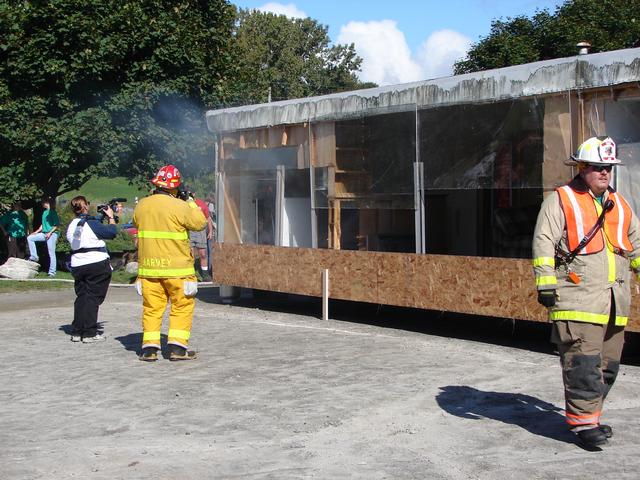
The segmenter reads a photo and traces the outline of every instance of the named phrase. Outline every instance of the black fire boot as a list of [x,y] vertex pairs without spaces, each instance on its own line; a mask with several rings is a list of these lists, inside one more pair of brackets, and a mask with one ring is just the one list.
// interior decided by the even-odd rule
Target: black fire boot
[[169,347],[170,354],[169,355],[169,360],[174,361],[191,360],[195,359],[197,355],[195,351],[189,351],[185,348],[178,345],[170,344]]
[[138,356],[139,360],[147,362],[152,362],[157,361],[158,357],[157,355],[158,349],[154,347],[146,347],[148,348],[143,348],[141,353],[139,357]]
[[611,438],[613,435],[613,430],[611,426],[604,424],[600,424],[599,427],[600,431],[607,437],[605,438]]
[[590,429],[584,430],[577,432],[577,436],[584,447],[590,449],[598,447],[607,443],[607,438],[605,433],[603,433],[599,427],[595,427]]

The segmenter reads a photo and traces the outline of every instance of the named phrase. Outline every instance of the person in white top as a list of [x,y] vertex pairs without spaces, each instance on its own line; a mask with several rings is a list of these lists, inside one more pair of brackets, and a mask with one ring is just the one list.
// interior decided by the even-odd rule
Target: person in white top
[[98,331],[98,309],[105,299],[111,278],[112,270],[109,256],[104,239],[111,239],[115,237],[117,232],[113,210],[108,206],[103,210],[109,224],[105,225],[95,218],[88,215],[89,209],[89,203],[84,196],[77,196],[71,200],[71,206],[76,217],[69,225],[66,233],[68,241],[71,246],[71,260],[70,265],[77,297],[74,304],[74,317],[72,325],[71,340],[75,342],[92,343],[105,340],[104,335]]

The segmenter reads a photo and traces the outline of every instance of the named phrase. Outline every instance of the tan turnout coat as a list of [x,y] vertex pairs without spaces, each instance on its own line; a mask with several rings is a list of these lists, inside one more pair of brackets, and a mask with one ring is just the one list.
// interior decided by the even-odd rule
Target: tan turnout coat
[[[550,320],[568,320],[602,324],[608,324],[611,306],[612,292],[615,303],[616,325],[626,325],[629,316],[630,302],[631,266],[637,274],[640,270],[640,224],[636,215],[632,213],[628,236],[634,248],[631,252],[615,252],[608,246],[596,253],[576,256],[567,269],[563,266],[555,267],[555,247],[558,243],[562,251],[569,252],[565,217],[558,192],[553,192],[544,200],[536,224],[532,246],[534,272],[538,290],[555,289],[557,294],[556,304],[549,309]],[[575,190],[583,192],[588,191],[586,184],[577,176],[569,185]],[[579,277],[579,283],[574,283],[569,276],[570,271]],[[612,188],[605,195],[605,199],[614,192]],[[602,229],[597,235],[605,235]],[[597,202],[594,197],[594,209]]]

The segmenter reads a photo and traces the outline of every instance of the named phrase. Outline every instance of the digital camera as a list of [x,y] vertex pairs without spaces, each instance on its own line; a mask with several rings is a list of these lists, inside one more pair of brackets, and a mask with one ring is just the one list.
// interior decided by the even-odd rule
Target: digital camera
[[100,222],[104,222],[107,216],[104,210],[109,206],[113,212],[113,217],[116,223],[119,223],[119,218],[116,213],[118,208],[118,204],[126,202],[127,198],[117,197],[112,199],[106,204],[101,204],[96,207],[97,212],[101,214]]

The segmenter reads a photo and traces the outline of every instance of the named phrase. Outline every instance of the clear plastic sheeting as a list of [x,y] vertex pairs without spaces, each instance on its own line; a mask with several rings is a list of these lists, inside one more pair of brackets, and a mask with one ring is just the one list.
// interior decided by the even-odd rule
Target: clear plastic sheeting
[[[640,98],[614,100],[609,97],[603,100],[604,111],[600,113],[604,118],[604,127],[600,133],[608,135],[616,142],[618,151],[617,153],[623,164],[614,168],[613,184],[617,190],[621,192],[628,201],[636,214],[640,214]],[[595,114],[589,118],[598,118]]]
[[274,245],[276,236],[276,171],[254,172],[241,176],[233,175],[227,176],[224,192],[224,220],[225,224],[224,237],[224,242],[239,244],[255,244]]
[[419,158],[424,164],[426,235],[426,253],[526,258],[531,256],[531,240],[543,192],[565,183],[571,178],[571,169],[564,164],[570,153],[571,124],[569,94],[556,96],[478,104],[472,104],[418,111]]
[[315,128],[317,150],[315,151],[316,165],[325,165],[324,169],[316,169],[315,208],[330,208],[330,200],[342,201],[341,208],[346,209],[368,208],[373,209],[414,209],[414,165],[416,153],[415,146],[415,111],[374,116],[353,120],[330,123],[332,128]]
[[[576,172],[565,163],[583,137],[608,134],[616,140],[624,165],[615,169],[614,184],[629,200],[636,211],[640,205],[640,102],[637,83],[610,84],[608,89],[590,88],[634,75],[640,79],[639,48],[615,58],[611,55],[546,62],[371,91],[353,92],[235,110],[224,121],[240,114],[247,128],[218,134],[219,167],[223,241],[233,243],[354,250],[516,258],[530,258],[532,234],[543,197],[568,182]],[[261,125],[268,117],[283,123]]]
[[544,143],[544,100],[509,101],[488,104],[464,105],[419,111],[420,160],[424,163],[425,189],[497,189],[542,188],[542,170]]

